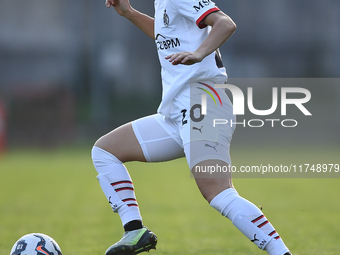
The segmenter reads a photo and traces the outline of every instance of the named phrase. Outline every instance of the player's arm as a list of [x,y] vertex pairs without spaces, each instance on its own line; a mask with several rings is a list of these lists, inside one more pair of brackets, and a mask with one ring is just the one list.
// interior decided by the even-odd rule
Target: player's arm
[[218,48],[225,42],[227,41],[229,37],[233,34],[236,29],[236,25],[230,17],[221,11],[220,11],[209,14],[202,22],[212,27],[212,28],[208,36],[199,47],[196,51],[192,52],[181,52],[170,55],[166,57],[173,65],[181,64],[190,65],[195,63],[200,62],[207,56],[213,52]]
[[106,7],[110,8],[111,6],[115,8],[116,12],[120,15],[126,18],[139,28],[150,37],[154,40],[154,19],[151,17],[147,15],[136,10],[130,5],[129,0],[106,0],[106,4],[105,2]]

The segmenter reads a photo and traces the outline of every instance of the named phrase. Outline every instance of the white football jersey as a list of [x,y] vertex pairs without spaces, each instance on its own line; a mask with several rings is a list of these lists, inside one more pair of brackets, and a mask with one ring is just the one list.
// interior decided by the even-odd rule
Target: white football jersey
[[183,86],[191,81],[207,79],[214,81],[216,83],[224,83],[227,78],[226,70],[223,66],[219,52],[217,51],[207,56],[202,62],[191,65],[172,65],[165,57],[171,54],[184,51],[188,51],[192,52],[197,49],[209,34],[211,27],[205,25],[202,20],[210,14],[219,10],[211,0],[155,0],[155,20],[154,24],[155,38],[158,54],[162,69],[161,71],[163,92],[162,93],[162,101],[157,111],[165,116],[169,116],[171,109],[172,101],[178,94]]

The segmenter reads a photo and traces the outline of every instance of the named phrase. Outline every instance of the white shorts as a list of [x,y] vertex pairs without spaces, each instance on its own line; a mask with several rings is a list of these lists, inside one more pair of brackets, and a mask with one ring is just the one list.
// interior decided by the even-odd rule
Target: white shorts
[[[200,83],[187,84],[178,96],[174,99],[170,116],[168,119],[159,114],[152,115],[133,121],[132,124],[133,129],[143,151],[145,157],[148,162],[159,162],[166,161],[186,156],[190,168],[203,160],[212,159],[219,159],[231,165],[229,152],[230,144],[234,128],[229,125],[214,125],[214,119],[227,119],[235,121],[235,117],[232,113],[232,106],[228,97],[222,89],[214,89],[214,84],[208,81]],[[201,95],[206,93],[206,115],[202,115],[202,108]]]

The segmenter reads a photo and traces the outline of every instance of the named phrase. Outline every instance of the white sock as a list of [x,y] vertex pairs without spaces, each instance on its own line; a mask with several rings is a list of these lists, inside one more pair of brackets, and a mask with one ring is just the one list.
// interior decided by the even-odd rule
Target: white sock
[[231,220],[234,225],[238,229],[261,249],[266,250],[271,255],[282,255],[289,251],[278,234],[259,208],[247,200],[239,196],[235,189],[230,188],[223,191],[214,198],[210,203],[211,206],[217,210],[224,216]]
[[98,147],[94,146],[92,149],[92,158],[94,166],[98,173],[97,179],[114,212],[118,213],[121,219],[123,226],[127,223],[133,220],[138,220],[142,221],[142,219],[136,199],[133,184],[130,176],[127,170],[120,160],[110,153]]

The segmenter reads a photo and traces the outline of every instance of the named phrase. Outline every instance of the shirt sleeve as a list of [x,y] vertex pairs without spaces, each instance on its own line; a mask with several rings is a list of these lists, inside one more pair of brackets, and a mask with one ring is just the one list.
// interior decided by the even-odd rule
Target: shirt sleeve
[[211,13],[219,11],[219,10],[218,6],[217,8],[214,2],[210,0],[174,0],[172,1],[173,5],[179,13],[189,19],[193,20],[199,28],[203,28],[207,26],[207,25],[203,23],[203,20]]

